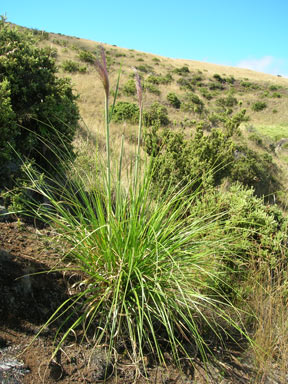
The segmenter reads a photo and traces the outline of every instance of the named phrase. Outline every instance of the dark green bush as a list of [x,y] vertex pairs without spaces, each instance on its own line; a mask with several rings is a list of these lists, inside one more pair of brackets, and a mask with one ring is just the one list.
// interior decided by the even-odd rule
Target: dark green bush
[[66,60],[62,62],[62,69],[66,72],[72,73],[76,72],[80,72],[82,73],[86,72],[86,67],[84,66],[82,66],[78,63],[71,60]]
[[177,109],[179,109],[181,105],[181,102],[175,93],[170,93],[167,95],[167,99],[172,106]]
[[262,137],[258,134],[257,133],[253,133],[249,135],[249,140],[253,141],[253,142],[259,146],[262,146],[263,145],[263,141]]
[[127,55],[123,53],[117,52],[115,53],[115,57],[119,58],[120,57],[127,57]]
[[226,83],[226,79],[221,77],[219,74],[214,74],[213,77],[213,79],[217,80],[219,83]]
[[146,144],[146,151],[150,154],[157,155],[155,162],[155,182],[159,188],[172,185],[181,187],[185,183],[197,180],[197,184],[192,185],[193,188],[201,186],[205,188],[218,186],[226,178],[232,182],[239,182],[248,187],[253,187],[257,195],[267,195],[273,193],[279,189],[279,185],[277,181],[277,168],[268,154],[262,155],[248,148],[246,144],[240,145],[234,143],[231,138],[233,134],[237,133],[243,112],[231,117],[226,117],[226,120],[222,119],[222,124],[226,127],[222,130],[219,128],[211,130],[210,134],[204,134],[204,126],[199,124],[195,136],[189,139],[185,138],[184,134],[167,130],[161,133],[154,128],[151,130],[147,130],[148,140],[145,140]]
[[190,73],[190,71],[188,67],[188,66],[185,65],[179,68],[176,68],[172,71],[176,74],[184,76],[182,75],[188,75],[186,74]]
[[201,114],[204,110],[204,103],[197,95],[193,93],[189,93],[186,97],[186,102],[181,104],[181,107],[184,111],[198,113],[196,114]]
[[158,87],[156,87],[158,86],[149,82],[145,82],[144,85],[144,89],[151,93],[157,95],[158,97],[161,93]]
[[159,85],[160,83],[160,81],[159,76],[151,75],[149,75],[146,80],[148,82],[152,84],[154,84]]
[[217,83],[210,83],[208,87],[209,87],[210,90],[224,90],[225,88],[223,84],[224,83],[220,83],[221,82]]
[[36,29],[31,29],[32,34],[37,37],[37,39],[41,41],[44,40],[49,40],[49,33],[45,31]]
[[267,104],[265,102],[259,101],[257,102],[256,102],[252,105],[251,109],[256,112],[264,110],[267,106]]
[[148,127],[155,125],[158,126],[166,126],[169,124],[168,111],[166,107],[157,102],[150,106],[149,110],[145,111],[143,115],[143,118],[145,126]]
[[275,85],[271,85],[269,88],[270,91],[276,91],[281,88],[280,87],[280,86]]
[[281,98],[281,94],[278,92],[273,92],[272,97],[275,98]]
[[81,50],[78,55],[79,59],[85,62],[93,64],[95,61],[95,56],[90,52],[85,50]]
[[208,91],[209,90],[205,88],[202,88],[201,87],[200,92],[203,96],[204,97],[208,100],[211,100],[213,98],[213,94],[212,93]]
[[155,173],[154,182],[160,189],[167,190],[171,185],[180,188],[188,182],[195,180],[195,183],[190,187],[193,189],[201,187],[206,188],[217,185],[221,182],[222,178],[228,175],[233,159],[233,153],[234,147],[232,141],[225,136],[220,130],[213,130],[209,136],[204,135],[203,128],[199,127],[194,137],[190,139],[185,139],[184,134],[180,132],[174,132],[167,130],[161,133],[157,130],[153,129],[148,132],[148,140],[145,140],[146,148],[147,153],[155,155]]
[[[200,210],[199,214],[204,215],[212,210],[217,214],[223,214],[223,221],[225,224],[224,232],[230,233],[241,234],[241,240],[237,245],[238,257],[230,261],[231,275],[225,276],[225,283],[232,288],[230,294],[235,295],[239,290],[240,285],[238,280],[245,280],[249,271],[250,261],[255,259],[256,255],[260,268],[263,262],[267,263],[270,267],[272,277],[275,269],[283,259],[283,251],[286,251],[288,222],[282,211],[275,205],[265,205],[263,198],[256,197],[253,188],[248,189],[239,183],[235,183],[228,188],[213,189],[202,195],[197,204]],[[237,274],[233,273],[237,270]]]
[[129,79],[125,84],[123,88],[123,93],[128,96],[132,96],[136,94],[136,89],[135,80],[133,79]]
[[230,84],[234,84],[236,80],[235,79],[233,75],[231,76],[227,78],[226,77],[226,81]]
[[10,85],[7,78],[0,83],[0,126],[1,130],[0,145],[0,163],[3,164],[5,162],[10,160],[11,156],[13,156],[13,152],[12,148],[15,147],[15,141],[18,135],[20,135],[20,129],[16,123],[16,115],[12,108],[10,95],[11,95]]
[[243,87],[247,89],[251,89],[255,90],[260,88],[260,86],[258,84],[247,81],[242,81],[241,80],[240,85]]
[[221,106],[219,107],[226,108],[228,107],[232,108],[238,104],[238,100],[230,94],[226,97],[222,97],[217,99],[216,101],[216,105]]
[[195,89],[195,85],[192,83],[190,78],[186,79],[188,78],[181,78],[177,80],[177,84],[179,84],[181,89],[185,89],[190,91],[194,91]]
[[118,123],[126,121],[132,123],[137,123],[139,118],[139,107],[135,104],[121,101],[117,103],[116,102],[113,113],[112,118],[113,121]]
[[79,118],[78,109],[75,102],[76,98],[73,94],[70,81],[66,79],[58,79],[56,75],[57,70],[55,60],[51,55],[51,49],[41,49],[36,47],[31,36],[7,25],[2,17],[0,24],[0,97],[1,101],[0,108],[0,158],[7,161],[0,169],[0,184],[11,180],[17,160],[14,150],[22,157],[27,157],[35,160],[35,164],[45,169],[53,163],[56,167],[57,159],[49,147],[51,142],[61,151],[67,150],[72,151],[72,142]]
[[161,84],[170,84],[173,80],[173,78],[171,74],[169,73],[168,73],[164,76],[159,76],[160,85]]
[[140,71],[140,72],[147,73],[153,70],[154,69],[150,66],[146,64],[144,65],[145,64],[137,66],[136,65],[136,69]]
[[51,41],[55,44],[59,45],[63,47],[67,47],[68,46],[68,42],[66,40],[60,39],[54,39]]
[[277,178],[277,166],[273,163],[271,155],[267,153],[261,154],[250,149],[245,145],[236,145],[234,152],[234,162],[230,177],[232,181],[238,181],[249,187],[253,187],[257,196],[265,195],[269,199],[269,194],[273,193],[280,188]]

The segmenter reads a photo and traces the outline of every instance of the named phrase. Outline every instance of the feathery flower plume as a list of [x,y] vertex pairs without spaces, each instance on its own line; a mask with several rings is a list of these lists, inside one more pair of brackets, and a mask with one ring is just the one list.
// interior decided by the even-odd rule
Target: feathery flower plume
[[106,59],[105,52],[103,46],[100,46],[100,56],[99,60],[98,57],[95,62],[96,66],[96,69],[102,82],[105,92],[107,98],[108,100],[109,92],[109,79],[108,75]]
[[141,83],[140,77],[136,69],[137,68],[134,68],[135,74],[135,79],[138,100],[140,110],[142,107],[142,95],[143,95]]

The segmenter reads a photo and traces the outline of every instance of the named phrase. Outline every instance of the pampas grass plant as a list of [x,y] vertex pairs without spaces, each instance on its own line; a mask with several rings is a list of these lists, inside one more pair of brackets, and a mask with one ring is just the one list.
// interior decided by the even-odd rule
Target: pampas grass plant
[[134,162],[128,172],[129,185],[125,187],[122,182],[123,173],[122,162],[125,147],[123,138],[117,165],[111,162],[109,126],[115,100],[109,113],[109,81],[104,50],[95,64],[104,87],[105,101],[106,162],[97,164],[99,187],[87,190],[87,180],[96,176],[79,172],[72,161],[66,158],[63,167],[65,176],[39,181],[31,167],[25,170],[32,182],[30,189],[43,197],[45,204],[33,206],[34,215],[54,228],[67,250],[64,261],[72,263],[67,268],[70,272],[74,272],[80,277],[73,287],[73,293],[48,320],[45,326],[61,319],[61,323],[56,336],[58,342],[54,355],[70,333],[82,328],[85,336],[95,345],[109,345],[110,351],[118,351],[123,344],[131,361],[139,367],[148,353],[158,362],[166,364],[165,352],[169,354],[175,363],[180,365],[181,359],[192,363],[196,355],[206,358],[209,351],[207,334],[216,336],[219,340],[232,329],[243,334],[237,310],[225,296],[223,288],[229,258],[233,258],[237,248],[237,239],[230,234],[225,234],[221,225],[222,215],[212,213],[200,215],[196,208],[197,192],[188,194],[189,185],[181,189],[166,191],[165,198],[153,194],[152,182],[153,164],[149,159],[141,160],[140,149],[142,126],[142,88],[137,74],[136,81],[140,111],[138,138]]

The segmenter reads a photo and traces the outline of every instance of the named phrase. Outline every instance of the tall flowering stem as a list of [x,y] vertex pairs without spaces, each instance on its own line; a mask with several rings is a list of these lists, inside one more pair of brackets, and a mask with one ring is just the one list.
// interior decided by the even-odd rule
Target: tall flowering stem
[[139,108],[139,117],[138,136],[138,140],[136,156],[135,167],[135,178],[134,183],[135,189],[137,184],[138,178],[140,154],[140,148],[142,132],[142,125],[143,105],[143,91],[142,89],[140,77],[137,71],[135,70],[136,71],[135,76],[135,80],[137,93]]
[[110,219],[112,207],[111,196],[111,169],[110,146],[110,131],[109,120],[110,122],[109,113],[109,79],[108,75],[106,58],[104,49],[101,45],[100,50],[100,58],[96,59],[96,69],[100,78],[101,82],[102,82],[105,93],[105,116],[106,138],[106,147],[107,163],[106,167],[107,171],[107,190],[108,208],[107,217],[109,232],[109,234],[111,230],[110,225]]

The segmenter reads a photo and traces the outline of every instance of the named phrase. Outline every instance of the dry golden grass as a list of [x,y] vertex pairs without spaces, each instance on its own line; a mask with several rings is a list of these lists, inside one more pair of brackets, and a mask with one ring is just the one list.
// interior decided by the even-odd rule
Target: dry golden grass
[[259,265],[259,260],[253,265],[251,265],[251,280],[247,282],[252,292],[250,300],[250,304],[257,319],[254,336],[255,347],[253,353],[254,363],[258,373],[258,378],[257,382],[262,383],[270,376],[272,371],[277,377],[277,383],[282,384],[286,384],[288,377],[287,373],[288,371],[288,291],[287,272],[288,274],[286,255],[283,255],[282,260],[278,260],[274,269],[264,263]]
[[[276,125],[285,124],[288,128],[288,79],[245,69],[189,60],[168,58],[109,45],[101,44],[111,58],[110,74],[111,90],[116,83],[117,74],[121,64],[122,68],[120,91],[120,100],[136,102],[136,98],[123,96],[121,88],[133,73],[133,68],[142,65],[150,66],[150,70],[157,74],[165,75],[184,65],[188,66],[191,72],[202,74],[206,81],[210,81],[215,73],[225,77],[233,76],[237,80],[249,81],[260,85],[267,89],[271,84],[282,87],[280,92],[284,95],[280,98],[272,98],[272,92],[266,97],[262,98],[267,104],[267,108],[260,112],[253,112],[251,107],[254,102],[261,100],[262,91],[250,91],[246,92],[236,90],[235,97],[242,102],[241,108],[246,108],[252,124],[256,126]],[[97,131],[97,125],[103,120],[103,91],[95,69],[93,65],[81,63],[87,66],[87,73],[82,74],[76,73],[69,74],[61,72],[61,76],[71,76],[75,91],[80,94],[79,105],[82,118],[92,131]],[[78,53],[81,49],[95,52],[100,44],[93,41],[55,34],[50,34],[49,40],[40,43],[58,49],[57,62],[60,66],[63,61],[68,59],[79,62]],[[170,120],[178,125],[186,118],[195,118],[182,111],[178,111],[171,107],[167,101],[167,94],[174,91],[180,99],[184,98],[185,93],[176,82],[180,77],[172,73],[174,80],[171,84],[158,86],[162,95],[156,96],[147,92],[144,102],[144,108],[157,101],[167,106]],[[215,99],[208,101],[203,99],[208,110],[215,108]],[[216,97],[227,96],[227,89],[223,95],[220,91]],[[144,73],[144,77],[149,75]]]

